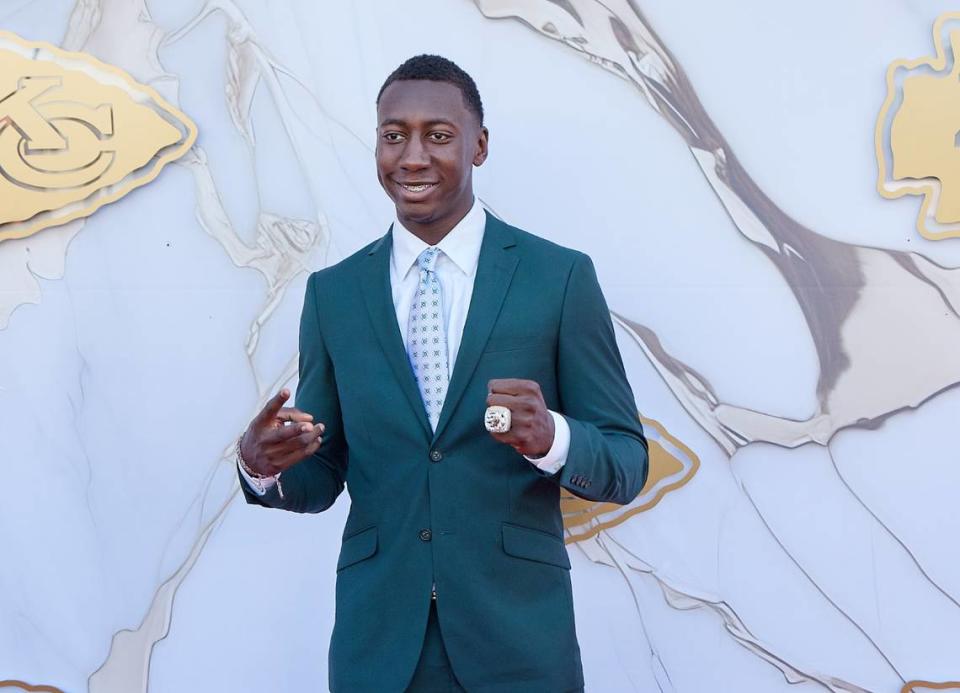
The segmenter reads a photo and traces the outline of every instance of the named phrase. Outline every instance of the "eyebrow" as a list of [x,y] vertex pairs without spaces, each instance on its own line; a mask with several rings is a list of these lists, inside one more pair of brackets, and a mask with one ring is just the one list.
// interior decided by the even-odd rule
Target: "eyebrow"
[[[379,127],[383,127],[392,125],[401,126],[406,126],[408,125],[407,121],[400,119],[393,118],[382,121],[379,125]],[[427,126],[444,125],[454,128],[456,128],[456,124],[450,121],[440,118],[431,120],[426,123]]]

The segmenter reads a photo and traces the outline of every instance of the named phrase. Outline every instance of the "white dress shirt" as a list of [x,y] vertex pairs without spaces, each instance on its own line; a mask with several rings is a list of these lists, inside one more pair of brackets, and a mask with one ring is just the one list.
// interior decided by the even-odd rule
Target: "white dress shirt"
[[[486,221],[484,208],[476,200],[468,213],[436,246],[440,249],[435,268],[436,276],[441,286],[445,326],[447,337],[449,372],[452,376],[470,303]],[[419,270],[416,265],[417,257],[429,246],[396,220],[393,225],[393,238],[390,263],[390,276],[393,301],[400,333],[406,335],[410,309],[419,286]],[[541,458],[525,458],[546,473],[556,473],[565,463],[569,449],[570,431],[566,420],[558,413],[548,410],[555,422],[555,434],[551,449]],[[255,493],[262,495],[275,483],[276,477],[259,480],[262,489],[241,467],[240,472]],[[322,412],[313,412],[318,421],[322,421]],[[503,377],[511,377],[509,373],[504,373]]]

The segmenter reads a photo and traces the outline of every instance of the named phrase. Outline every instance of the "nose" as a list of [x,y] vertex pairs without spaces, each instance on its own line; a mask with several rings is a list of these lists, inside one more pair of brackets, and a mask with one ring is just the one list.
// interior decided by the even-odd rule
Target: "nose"
[[400,161],[400,166],[405,170],[421,170],[428,167],[430,159],[426,148],[420,138],[414,137],[410,137],[407,142],[402,153]]

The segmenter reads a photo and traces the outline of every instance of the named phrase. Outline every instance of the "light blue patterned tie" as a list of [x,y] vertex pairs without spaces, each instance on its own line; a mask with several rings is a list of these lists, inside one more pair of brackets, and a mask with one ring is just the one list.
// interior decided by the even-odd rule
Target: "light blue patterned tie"
[[447,391],[449,375],[446,333],[444,327],[442,292],[434,267],[441,250],[436,247],[429,247],[418,256],[417,263],[420,269],[419,285],[412,304],[408,324],[407,351],[432,430],[436,428]]

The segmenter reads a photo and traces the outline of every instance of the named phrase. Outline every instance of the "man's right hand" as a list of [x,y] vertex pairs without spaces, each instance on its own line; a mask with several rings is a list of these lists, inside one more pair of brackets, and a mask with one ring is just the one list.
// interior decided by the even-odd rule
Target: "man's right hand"
[[241,439],[241,453],[246,464],[256,473],[267,476],[274,476],[311,455],[321,446],[324,423],[313,424],[313,415],[291,407],[282,407],[290,396],[289,390],[283,389],[271,399],[251,422]]

